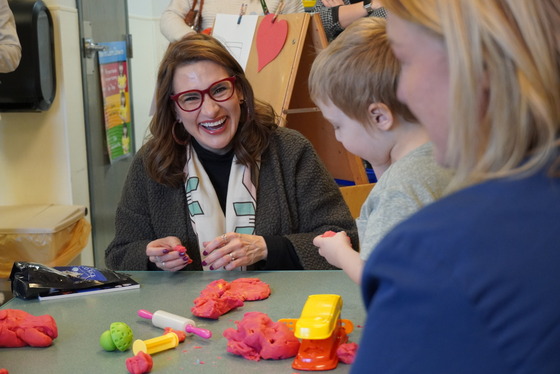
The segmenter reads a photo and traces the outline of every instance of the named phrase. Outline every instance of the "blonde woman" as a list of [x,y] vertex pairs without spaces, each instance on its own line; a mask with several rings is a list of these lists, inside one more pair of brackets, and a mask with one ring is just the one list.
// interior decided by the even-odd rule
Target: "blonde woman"
[[558,0],[392,0],[383,2],[388,11],[388,33],[392,48],[402,67],[397,94],[426,128],[434,145],[436,160],[456,171],[448,196],[428,206],[398,226],[384,238],[366,263],[362,280],[362,290],[368,314],[358,354],[351,373],[493,373],[560,373],[560,297],[560,240],[560,157],[558,152],[560,128],[560,7]]

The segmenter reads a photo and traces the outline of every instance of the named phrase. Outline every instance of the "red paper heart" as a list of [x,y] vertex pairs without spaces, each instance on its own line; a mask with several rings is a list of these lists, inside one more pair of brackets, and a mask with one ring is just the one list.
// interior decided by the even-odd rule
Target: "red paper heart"
[[286,20],[281,20],[277,18],[273,23],[274,14],[268,14],[263,19],[257,31],[257,44],[258,66],[258,73],[269,63],[276,58],[284,46],[288,32],[288,24]]

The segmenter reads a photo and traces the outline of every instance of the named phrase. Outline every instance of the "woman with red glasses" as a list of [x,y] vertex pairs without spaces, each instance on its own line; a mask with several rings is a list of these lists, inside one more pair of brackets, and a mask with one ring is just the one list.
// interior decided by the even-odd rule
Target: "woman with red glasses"
[[297,132],[277,125],[277,118],[271,106],[255,99],[252,88],[235,58],[213,37],[202,34],[192,34],[168,47],[159,69],[156,94],[156,110],[150,125],[150,138],[136,155],[130,170],[116,214],[116,236],[106,251],[106,266],[119,270],[242,270],[333,269],[312,244],[313,237],[328,230],[345,231],[350,234],[357,249],[355,224],[336,184],[319,159],[309,141]]

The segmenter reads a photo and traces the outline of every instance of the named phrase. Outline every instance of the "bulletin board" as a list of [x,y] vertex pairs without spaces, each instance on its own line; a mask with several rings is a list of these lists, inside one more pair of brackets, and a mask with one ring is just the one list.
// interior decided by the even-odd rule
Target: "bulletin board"
[[[246,74],[253,87],[256,97],[271,104],[282,120],[282,125],[297,130],[309,139],[329,171],[334,178],[361,184],[369,183],[362,160],[358,157],[350,153],[337,141],[331,124],[323,118],[322,114],[309,97],[308,78],[311,66],[317,53],[328,45],[328,41],[318,14],[298,13],[294,14],[280,14],[276,20],[288,22],[288,34],[284,45],[278,56],[258,72],[258,58],[255,38],[252,44],[246,69]],[[264,17],[263,16],[258,19],[257,30]]]

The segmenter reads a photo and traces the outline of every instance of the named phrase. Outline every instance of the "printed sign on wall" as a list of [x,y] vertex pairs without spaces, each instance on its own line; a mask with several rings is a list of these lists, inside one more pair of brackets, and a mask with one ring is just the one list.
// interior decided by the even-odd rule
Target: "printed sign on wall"
[[126,49],[126,42],[122,41],[115,42],[98,43],[108,48],[103,51],[98,52],[103,100],[106,138],[110,162],[112,163],[124,157],[130,156],[131,152],[130,146],[132,125],[131,120],[130,98],[128,80],[128,71]]

